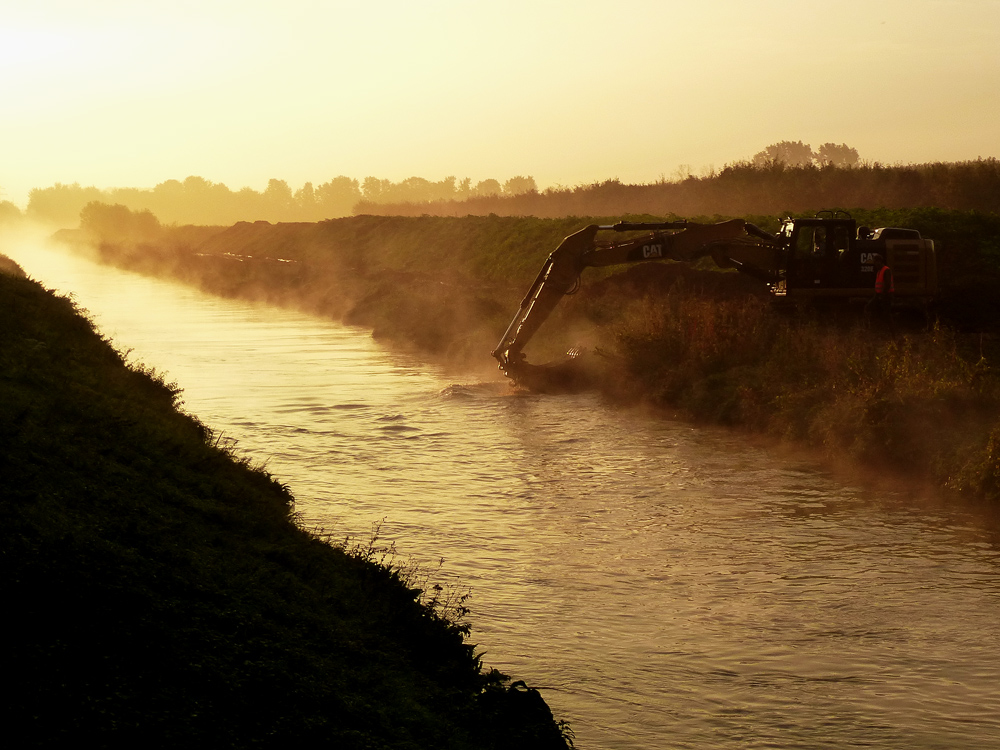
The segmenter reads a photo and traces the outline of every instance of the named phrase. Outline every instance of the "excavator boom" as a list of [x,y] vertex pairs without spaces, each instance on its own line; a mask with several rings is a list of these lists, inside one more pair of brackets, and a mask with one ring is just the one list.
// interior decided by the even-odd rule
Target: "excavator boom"
[[[773,235],[741,220],[733,220],[709,225],[686,222],[638,223],[621,222],[613,225],[590,225],[565,238],[546,260],[521,303],[517,312],[492,354],[505,374],[517,380],[532,366],[524,362],[523,349],[562,298],[577,286],[582,271],[587,268],[657,260],[694,261],[709,254],[720,267],[735,268],[770,283],[778,281],[778,245]],[[640,232],[644,234],[614,241],[597,242],[598,232]]]

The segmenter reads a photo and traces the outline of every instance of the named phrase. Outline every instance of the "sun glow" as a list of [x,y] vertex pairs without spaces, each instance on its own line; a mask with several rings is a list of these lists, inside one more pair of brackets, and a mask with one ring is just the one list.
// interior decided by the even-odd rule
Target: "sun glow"
[[476,6],[456,0],[317,3],[309,0],[138,4],[109,0],[86,4],[41,0],[10,11],[0,34],[0,197],[24,204],[28,190],[57,182],[144,187],[194,174],[231,186],[262,188],[270,177],[318,184],[336,175],[439,179],[450,174],[480,179],[530,173],[542,187],[609,179],[647,183],[687,163],[697,169],[741,159],[780,139],[849,142],[867,159],[894,162],[972,159],[996,154],[994,90],[1000,90],[1000,4],[849,0],[833,18],[817,7],[776,0],[752,6],[721,0],[694,5],[646,0],[565,2],[554,0]]

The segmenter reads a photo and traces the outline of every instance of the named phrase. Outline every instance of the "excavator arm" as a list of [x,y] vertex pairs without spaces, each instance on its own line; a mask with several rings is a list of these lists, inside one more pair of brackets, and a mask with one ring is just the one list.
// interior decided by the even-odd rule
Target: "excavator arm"
[[[546,260],[499,343],[492,353],[507,376],[517,380],[535,367],[525,362],[522,350],[549,316],[562,297],[576,288],[585,268],[658,260],[691,262],[709,254],[720,267],[735,268],[768,284],[777,283],[780,275],[777,243],[774,236],[749,223],[737,219],[709,225],[685,222],[637,223],[620,222],[613,225],[590,225],[565,238]],[[601,231],[621,233],[642,231],[643,235],[614,242],[598,242],[597,237]]]

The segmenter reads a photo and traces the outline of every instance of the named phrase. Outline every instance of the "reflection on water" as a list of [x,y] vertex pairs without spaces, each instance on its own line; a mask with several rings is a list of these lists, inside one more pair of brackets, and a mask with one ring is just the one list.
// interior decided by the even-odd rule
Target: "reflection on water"
[[186,408],[231,438],[291,488],[308,523],[365,538],[373,521],[386,517],[382,536],[432,570],[444,558],[437,576],[473,587],[473,635],[486,651],[486,662],[543,687],[557,715],[570,720],[582,748],[724,748],[777,747],[1000,748],[1000,557],[993,523],[977,508],[921,504],[904,495],[886,497],[840,483],[809,467],[744,444],[737,436],[606,408],[594,398],[515,394],[502,382],[465,382],[378,347],[366,333],[303,315],[205,296],[188,289],[22,246],[12,253],[36,279],[77,296],[107,335],[184,387]]

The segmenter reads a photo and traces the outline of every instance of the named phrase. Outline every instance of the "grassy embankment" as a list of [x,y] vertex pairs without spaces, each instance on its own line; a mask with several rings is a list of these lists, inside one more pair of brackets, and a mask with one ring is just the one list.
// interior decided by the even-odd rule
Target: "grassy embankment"
[[11,691],[2,708],[5,732],[20,747],[267,747],[424,748],[565,747],[558,728],[538,693],[481,668],[458,604],[432,601],[370,546],[351,549],[333,546],[296,525],[291,496],[275,479],[219,446],[210,429],[176,409],[178,390],[151,372],[129,365],[66,300],[15,274],[19,269],[0,255],[0,589],[5,615],[2,674]]
[[[580,340],[606,354],[608,395],[681,410],[692,418],[743,427],[817,447],[836,457],[847,455],[877,467],[890,467],[950,488],[1000,498],[1000,385],[995,368],[1000,304],[1000,218],[991,214],[919,209],[853,212],[860,224],[914,227],[937,241],[943,289],[936,326],[872,330],[857,316],[830,316],[811,310],[776,311],[745,276],[672,264],[643,264],[611,276],[593,273],[543,328],[530,359],[537,362]],[[141,241],[93,236],[104,260],[138,270],[172,275],[218,293],[265,298],[374,328],[375,334],[451,360],[484,363],[542,261],[566,234],[596,219],[389,217],[364,216],[311,224],[242,224],[229,228],[165,228]],[[760,226],[776,229],[774,218],[748,217]]]

